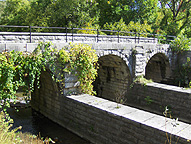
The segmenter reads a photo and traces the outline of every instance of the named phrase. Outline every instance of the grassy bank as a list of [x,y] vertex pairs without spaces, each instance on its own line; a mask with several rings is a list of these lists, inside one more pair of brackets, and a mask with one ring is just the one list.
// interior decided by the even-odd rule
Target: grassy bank
[[45,144],[43,143],[48,144],[50,140],[49,139],[45,139],[44,141],[39,137],[33,135],[29,133],[25,133],[17,132],[19,129],[23,129],[22,128],[21,126],[17,128],[11,130],[11,128],[13,124],[13,120],[11,119],[10,119],[9,115],[8,115],[1,111],[0,114],[0,144]]

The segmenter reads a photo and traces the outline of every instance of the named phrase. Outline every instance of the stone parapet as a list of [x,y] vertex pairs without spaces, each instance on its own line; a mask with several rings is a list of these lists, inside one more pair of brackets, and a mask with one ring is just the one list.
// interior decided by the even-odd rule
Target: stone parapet
[[51,41],[56,43],[61,42],[78,42],[82,43],[84,42],[88,43],[97,42],[102,42],[109,43],[107,42],[120,43],[158,43],[158,39],[156,38],[137,37],[129,36],[108,35],[104,35],[88,34],[84,34],[60,33],[31,33],[31,36],[29,32],[0,32],[0,43],[37,43],[41,41]]

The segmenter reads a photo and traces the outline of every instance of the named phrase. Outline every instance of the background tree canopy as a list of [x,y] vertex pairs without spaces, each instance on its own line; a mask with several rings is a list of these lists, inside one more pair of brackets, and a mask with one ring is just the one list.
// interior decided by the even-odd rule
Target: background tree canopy
[[[133,0],[129,1],[125,0],[8,0],[4,1],[0,1],[0,25],[20,25],[43,26],[75,27],[96,28],[101,28],[123,29],[133,31],[137,31],[136,27],[142,27],[142,32],[149,32],[172,35],[186,34],[189,37],[191,37],[191,15],[190,17],[191,9],[191,0]],[[121,26],[117,25],[121,23]]]

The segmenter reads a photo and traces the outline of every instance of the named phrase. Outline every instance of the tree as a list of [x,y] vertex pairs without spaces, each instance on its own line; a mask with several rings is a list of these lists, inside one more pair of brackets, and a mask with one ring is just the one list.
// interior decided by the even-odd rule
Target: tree
[[89,21],[93,19],[94,19],[95,22],[98,21],[98,17],[99,11],[98,13],[95,9],[96,2],[92,1],[76,0],[58,0],[54,3],[52,4],[51,9],[52,14],[49,20],[49,25],[52,26],[61,26],[66,27],[64,26],[75,27],[79,27],[83,26]]
[[187,35],[188,38],[191,38],[191,22],[185,29],[184,34]]
[[147,21],[149,24],[154,23],[157,17],[158,13],[157,13],[159,9],[158,6],[158,0],[133,0],[130,4],[130,8],[131,14],[134,16],[131,19],[131,21],[144,23],[144,21]]
[[31,8],[27,15],[27,20],[26,25],[37,26],[48,26],[48,21],[52,12],[51,13],[51,8],[50,8],[54,2],[54,0],[34,0],[30,2],[30,6]]
[[3,25],[25,25],[25,21],[27,17],[28,12],[30,9],[30,2],[27,0],[7,0],[6,3],[6,5],[3,12],[2,17],[0,24]]
[[160,0],[159,3],[164,16],[163,17],[163,18],[160,25],[161,29],[166,30],[168,34],[173,35],[177,35],[183,31],[189,24],[191,21],[191,14],[190,16],[191,10],[191,0]]
[[[147,36],[146,32],[147,33],[152,33],[153,31],[151,27],[152,26],[148,24],[147,21],[143,21],[145,22],[142,24],[140,22],[136,22],[136,23],[132,21],[127,25],[125,23],[122,18],[119,22],[111,23],[107,23],[104,25],[104,29],[108,29],[118,31],[123,31],[136,33],[140,33],[142,37],[143,36]],[[134,37],[134,34],[126,33],[120,33],[120,35],[133,35]],[[116,34],[115,31],[114,33],[110,33],[112,34]]]
[[119,1],[117,0],[108,0],[110,1],[104,0],[97,0],[98,5],[97,6],[97,7],[100,12],[100,26],[103,26],[106,22],[111,23],[109,22],[113,23],[119,21],[122,17],[123,19],[127,24],[129,22],[129,18],[128,17],[130,16],[129,9],[129,2],[124,0]]
[[5,3],[6,5],[5,1],[0,1],[0,18],[3,13],[4,7],[5,9]]
[[113,23],[118,21],[122,18],[125,22],[127,24],[131,21],[137,22],[144,23],[145,19],[149,24],[154,22],[155,21],[156,13],[158,10],[158,5],[157,7],[158,1],[159,0],[134,0],[130,1],[124,0],[108,0],[110,1],[104,0],[97,0],[98,6],[97,6],[100,11],[100,23],[99,23],[102,27],[106,22],[108,23],[112,22]]
[[[99,11],[96,10],[96,1],[73,0],[30,0],[32,1],[24,0],[7,0],[6,2],[6,6],[3,13],[0,24],[3,25],[25,25],[38,26],[67,27],[82,27],[88,24],[90,20],[93,26],[95,24],[98,22],[99,18]],[[42,31],[42,29],[35,29],[38,31]],[[17,29],[8,29],[11,30],[19,30]]]

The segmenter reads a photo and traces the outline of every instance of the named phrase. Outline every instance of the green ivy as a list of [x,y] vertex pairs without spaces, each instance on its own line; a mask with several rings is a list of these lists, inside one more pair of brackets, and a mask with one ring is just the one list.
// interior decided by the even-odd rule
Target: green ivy
[[38,88],[41,85],[39,80],[42,71],[46,71],[47,66],[52,72],[52,76],[58,83],[59,81],[62,85],[64,81],[64,73],[75,73],[78,77],[80,83],[81,93],[94,94],[92,83],[95,79],[97,74],[97,64],[98,58],[94,50],[91,49],[91,46],[84,44],[70,44],[69,46],[65,47],[60,50],[53,48],[51,42],[45,43],[40,43],[36,49],[31,53],[14,51],[8,52],[4,52],[0,53],[0,99],[3,103],[0,107],[5,106],[5,107],[9,106],[11,99],[16,100],[16,96],[15,95],[19,88],[27,94],[31,91],[31,93],[34,89],[34,83],[36,79]]
[[95,79],[96,79],[97,73],[97,64],[98,58],[96,54],[95,55],[95,50],[92,50],[90,45],[84,44],[71,44],[69,47],[69,54],[70,58],[69,60],[70,66],[70,70],[68,71],[73,71],[74,69],[77,73],[76,74],[80,83],[81,91],[84,93],[91,94],[95,94],[95,92],[93,90],[93,86],[92,84]]

